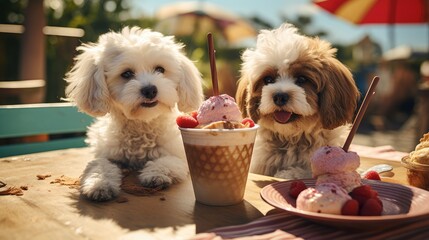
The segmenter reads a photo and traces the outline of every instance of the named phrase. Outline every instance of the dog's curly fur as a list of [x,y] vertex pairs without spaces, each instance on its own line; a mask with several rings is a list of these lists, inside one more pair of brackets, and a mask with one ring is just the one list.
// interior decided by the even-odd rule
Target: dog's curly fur
[[247,49],[242,56],[243,63],[236,98],[244,117],[250,117],[260,125],[255,145],[251,168],[251,172],[289,179],[311,177],[311,171],[309,159],[316,149],[325,145],[341,145],[355,112],[359,93],[350,71],[334,57],[336,50],[327,42],[316,38],[312,38],[299,34],[295,27],[287,23],[274,30],[262,30],[258,37],[255,49]]
[[81,178],[81,194],[92,200],[99,201],[109,200],[119,195],[122,178],[122,168],[140,171],[139,178],[142,185],[148,187],[166,187],[173,183],[183,181],[188,175],[188,168],[179,131],[174,121],[181,111],[187,112],[197,108],[203,100],[201,75],[195,66],[182,52],[183,45],[175,42],[173,38],[147,29],[124,27],[121,32],[110,32],[100,36],[97,43],[84,44],[78,48],[81,52],[76,58],[75,66],[67,73],[65,80],[69,83],[66,89],[66,95],[81,111],[98,118],[89,128],[87,141],[94,151],[95,159],[88,164]]

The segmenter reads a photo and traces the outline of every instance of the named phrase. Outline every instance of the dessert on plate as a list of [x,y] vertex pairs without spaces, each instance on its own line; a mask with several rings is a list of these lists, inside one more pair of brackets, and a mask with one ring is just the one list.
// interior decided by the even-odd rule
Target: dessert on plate
[[[360,164],[360,157],[354,152],[350,151],[346,152],[341,147],[325,146],[320,148],[316,151],[311,159],[311,163],[313,176],[316,179],[315,186],[307,188],[302,186],[302,184],[292,184],[296,189],[289,189],[294,193],[290,196],[297,195],[296,206],[298,209],[312,212],[342,215],[351,215],[374,216],[382,215],[383,205],[376,192],[368,185],[362,184],[361,177],[356,171]],[[295,186],[299,186],[301,192],[298,194]]]

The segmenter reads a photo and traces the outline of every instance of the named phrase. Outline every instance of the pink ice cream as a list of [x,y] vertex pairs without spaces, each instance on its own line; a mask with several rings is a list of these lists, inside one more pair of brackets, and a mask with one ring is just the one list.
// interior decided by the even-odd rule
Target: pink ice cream
[[350,192],[355,188],[361,185],[361,178],[359,174],[355,171],[348,171],[350,172],[346,172],[334,174],[330,174],[330,173],[319,175],[316,181],[316,185],[322,184],[325,183],[334,183],[343,188],[348,192]]
[[296,203],[297,209],[313,212],[319,213],[334,214],[340,215],[343,206],[347,200],[352,199],[344,189],[333,183],[323,183],[306,189],[299,194]]
[[220,95],[211,97],[205,101],[203,103],[198,110],[197,115],[197,119],[199,124],[203,125],[208,124],[219,121],[240,122],[242,121],[242,116],[238,106],[237,105],[234,98],[226,94]]
[[361,185],[361,179],[360,175],[356,171],[360,164],[360,159],[357,153],[349,151],[350,152],[346,152],[340,147],[325,146],[318,149],[311,158],[311,162],[313,177],[317,177],[316,184],[329,183],[334,183],[343,188],[347,191],[352,191],[356,187]]
[[357,153],[349,151],[350,152],[346,152],[340,147],[325,146],[318,149],[313,155],[311,159],[312,169],[313,176],[316,177],[322,174],[330,173],[333,174],[350,171],[355,171],[359,167],[360,163],[360,159]]

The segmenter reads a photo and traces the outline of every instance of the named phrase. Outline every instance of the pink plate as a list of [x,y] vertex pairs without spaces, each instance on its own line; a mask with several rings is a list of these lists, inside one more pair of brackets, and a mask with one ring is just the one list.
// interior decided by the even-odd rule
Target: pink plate
[[[286,211],[294,215],[300,216],[319,223],[338,227],[342,227],[362,229],[385,227],[399,224],[403,224],[420,219],[420,218],[429,217],[429,192],[418,188],[414,187],[391,183],[369,180],[363,180],[363,183],[370,185],[373,189],[377,191],[379,196],[383,203],[383,211],[382,216],[349,216],[329,214],[317,213],[296,209],[296,199],[288,195],[290,185],[292,181],[287,181],[277,182],[266,186],[261,190],[260,194],[263,200],[275,207]],[[309,188],[315,185],[315,179],[302,179]]]

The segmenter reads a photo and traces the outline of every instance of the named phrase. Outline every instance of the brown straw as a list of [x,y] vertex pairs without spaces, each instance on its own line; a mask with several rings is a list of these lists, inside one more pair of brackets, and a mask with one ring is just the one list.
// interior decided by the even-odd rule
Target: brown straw
[[375,93],[375,89],[379,81],[379,77],[377,76],[375,77],[374,77],[366,94],[362,104],[353,123],[353,125],[344,145],[343,148],[344,151],[347,152],[353,139],[358,127],[359,127],[360,123],[367,108],[371,98]]
[[217,78],[217,74],[215,58],[215,51],[214,46],[212,33],[208,33],[207,37],[208,43],[208,47],[210,64],[212,80],[213,95],[215,96],[219,95],[218,82]]

